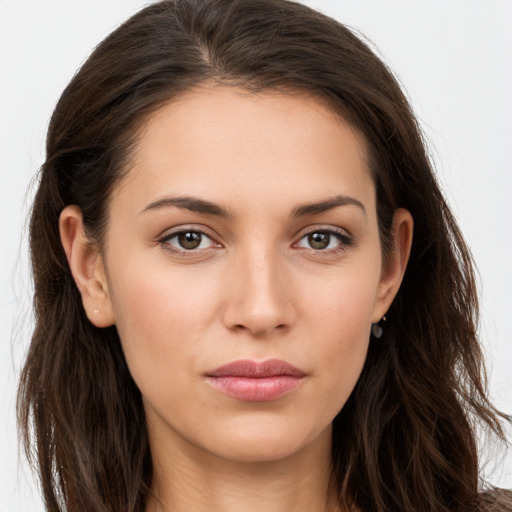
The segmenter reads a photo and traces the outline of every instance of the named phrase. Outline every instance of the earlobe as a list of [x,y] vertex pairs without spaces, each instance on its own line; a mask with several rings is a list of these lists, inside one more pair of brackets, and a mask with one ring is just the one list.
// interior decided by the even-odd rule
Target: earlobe
[[393,252],[388,256],[387,260],[384,264],[381,275],[378,294],[374,312],[373,322],[379,322],[389,308],[397,293],[401,284],[408,262],[412,245],[414,221],[409,211],[401,208],[395,211],[393,220],[392,233],[394,244]]
[[97,327],[106,327],[114,324],[114,319],[108,286],[103,259],[98,247],[89,240],[84,231],[82,212],[76,204],[67,207],[61,212],[59,225],[61,241],[68,261],[69,266],[77,287],[81,295],[84,309],[90,321]]

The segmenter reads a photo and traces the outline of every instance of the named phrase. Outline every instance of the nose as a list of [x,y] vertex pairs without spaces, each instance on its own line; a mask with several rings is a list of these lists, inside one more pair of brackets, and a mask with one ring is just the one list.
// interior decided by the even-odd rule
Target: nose
[[263,337],[274,333],[288,331],[293,324],[296,317],[292,292],[291,281],[278,255],[271,254],[271,251],[257,251],[259,253],[241,254],[236,262],[232,265],[226,289],[228,293],[228,300],[223,315],[224,324],[231,330],[247,332],[256,337]]

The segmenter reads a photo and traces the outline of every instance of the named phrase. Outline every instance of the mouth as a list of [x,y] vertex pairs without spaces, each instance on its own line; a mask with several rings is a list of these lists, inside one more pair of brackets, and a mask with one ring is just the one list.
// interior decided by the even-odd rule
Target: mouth
[[205,374],[207,383],[217,390],[226,395],[242,401],[262,402],[275,400],[295,390],[306,376],[305,372],[284,361],[276,359],[270,359],[265,361],[259,362],[248,360],[240,360],[231,362]]

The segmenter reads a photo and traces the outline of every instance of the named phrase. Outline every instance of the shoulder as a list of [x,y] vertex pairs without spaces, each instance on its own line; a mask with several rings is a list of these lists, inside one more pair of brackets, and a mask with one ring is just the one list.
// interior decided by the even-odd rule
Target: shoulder
[[512,490],[496,488],[492,488],[482,492],[480,496],[478,512],[512,512]]

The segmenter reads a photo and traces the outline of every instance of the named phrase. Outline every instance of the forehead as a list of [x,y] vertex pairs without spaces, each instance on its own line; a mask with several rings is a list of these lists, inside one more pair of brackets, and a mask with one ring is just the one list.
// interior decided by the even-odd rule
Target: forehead
[[303,94],[279,92],[252,93],[231,86],[209,86],[194,89],[157,110],[147,121],[139,134],[133,158],[126,176],[114,194],[119,195],[124,189],[131,188],[135,208],[155,199],[159,194],[194,195],[217,202],[228,198],[233,202],[259,202],[263,206],[263,198],[285,204],[310,202],[318,198],[325,199],[326,195],[359,194],[364,202],[373,200],[373,181],[368,167],[363,137],[329,107],[326,102]]

